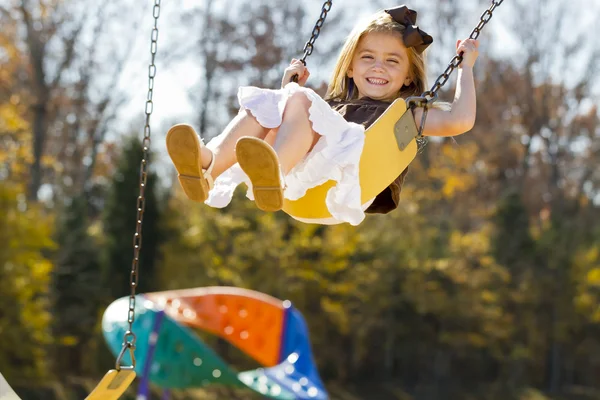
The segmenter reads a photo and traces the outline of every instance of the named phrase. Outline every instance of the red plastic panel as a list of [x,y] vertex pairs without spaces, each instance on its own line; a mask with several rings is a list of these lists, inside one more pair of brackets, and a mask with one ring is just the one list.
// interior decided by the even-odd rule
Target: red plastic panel
[[165,312],[180,323],[205,330],[224,338],[264,366],[268,367],[277,365],[279,361],[283,325],[284,311],[281,301],[261,293],[244,289],[224,287],[210,287],[206,288],[161,292],[146,294],[147,298],[165,307]]

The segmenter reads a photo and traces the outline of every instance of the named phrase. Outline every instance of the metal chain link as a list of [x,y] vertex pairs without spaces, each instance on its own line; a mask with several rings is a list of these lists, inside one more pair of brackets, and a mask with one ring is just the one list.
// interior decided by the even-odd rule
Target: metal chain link
[[[128,316],[128,330],[124,333],[122,349],[116,361],[116,369],[135,369],[136,362],[134,355],[136,336],[133,331],[133,324],[135,320],[136,292],[138,281],[138,277],[139,257],[142,246],[142,226],[145,207],[145,194],[147,179],[149,160],[149,152],[151,141],[151,136],[150,119],[153,109],[153,100],[154,80],[156,73],[155,57],[157,52],[158,28],[158,21],[160,13],[160,0],[154,0],[153,12],[154,24],[151,34],[151,42],[150,47],[151,59],[148,72],[148,92],[144,110],[146,116],[145,121],[143,143],[143,153],[140,166],[139,189],[139,194],[136,207],[137,207],[136,228],[133,237],[133,252],[134,252],[130,276],[130,290]],[[128,350],[131,357],[132,366],[121,366],[122,359]]]
[[325,21],[327,14],[330,10],[332,6],[332,1],[326,0],[322,7],[321,13],[312,31],[311,38],[306,43],[303,49],[304,54],[301,60],[304,64],[307,57],[311,55],[314,48],[314,44],[316,40],[320,34],[320,31]]
[[[419,96],[414,96],[407,99],[407,103],[408,107],[428,107],[430,103],[434,102],[437,98],[437,93],[442,86],[446,83],[452,73],[461,63],[463,59],[462,55],[455,55],[450,62],[443,73],[437,78],[430,90],[424,92]],[[491,6],[480,16],[480,20],[477,26],[472,31],[469,37],[471,39],[477,39],[483,28],[491,19],[494,10],[501,5],[504,0],[492,0]]]
[[[306,66],[306,58],[311,55],[314,49],[314,44],[316,40],[320,34],[320,31],[325,21],[327,14],[330,10],[332,6],[332,0],[326,0],[323,4],[320,15],[312,31],[311,37],[306,43],[303,49],[304,53],[303,57],[299,60]],[[292,77],[292,82],[298,82],[298,76],[297,74]]]

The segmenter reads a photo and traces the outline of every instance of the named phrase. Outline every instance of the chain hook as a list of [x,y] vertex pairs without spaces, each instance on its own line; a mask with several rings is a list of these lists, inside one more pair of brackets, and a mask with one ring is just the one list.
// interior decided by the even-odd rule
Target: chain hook
[[[115,364],[115,368],[117,371],[122,370],[135,370],[136,364],[135,353],[134,351],[136,347],[135,344],[135,334],[132,342],[124,342],[121,350],[116,360]],[[131,360],[131,365],[121,365],[122,360],[127,352],[128,349]]]

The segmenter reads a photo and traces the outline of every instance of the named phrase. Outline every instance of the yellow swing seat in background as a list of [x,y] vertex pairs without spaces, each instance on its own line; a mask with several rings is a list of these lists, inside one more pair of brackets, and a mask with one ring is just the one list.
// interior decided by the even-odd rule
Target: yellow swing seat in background
[[135,370],[129,369],[113,370],[108,371],[107,373],[95,388],[85,400],[118,400],[125,392],[134,380],[136,376]]
[[[418,147],[416,142],[417,130],[411,110],[407,110],[406,100],[397,98],[387,109],[365,132],[365,142],[359,165],[359,177],[361,189],[361,205],[365,203],[383,191],[404,171],[417,155]],[[334,186],[335,182],[330,180],[319,186],[309,189],[303,197],[293,201],[284,198],[283,211],[293,217],[305,219],[323,219],[332,217],[325,203],[326,195],[330,188]]]
[[[118,400],[124,394],[135,378],[136,374],[134,370],[120,369],[122,370],[110,370],[99,383],[85,400]],[[0,400],[20,400],[20,398],[12,389],[0,372]]]

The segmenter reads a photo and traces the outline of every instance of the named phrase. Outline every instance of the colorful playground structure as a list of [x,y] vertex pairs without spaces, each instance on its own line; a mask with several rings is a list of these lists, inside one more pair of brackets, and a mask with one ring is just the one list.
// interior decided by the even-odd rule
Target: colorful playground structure
[[[310,345],[307,327],[303,315],[288,302],[255,291],[230,287],[209,287],[151,293],[137,295],[134,328],[136,334],[135,371],[140,380],[137,399],[149,399],[149,382],[165,390],[165,399],[169,389],[195,388],[215,384],[237,387],[245,386],[268,398],[283,400],[326,400],[328,396],[316,368]],[[238,372],[231,367],[194,333],[194,328],[203,330],[223,338],[257,361],[261,367],[255,370]],[[104,336],[113,354],[117,356],[122,348],[123,336],[128,327],[123,318],[129,308],[129,297],[124,297],[113,302],[104,313],[102,324]],[[128,363],[132,361],[127,353],[123,361]]]

